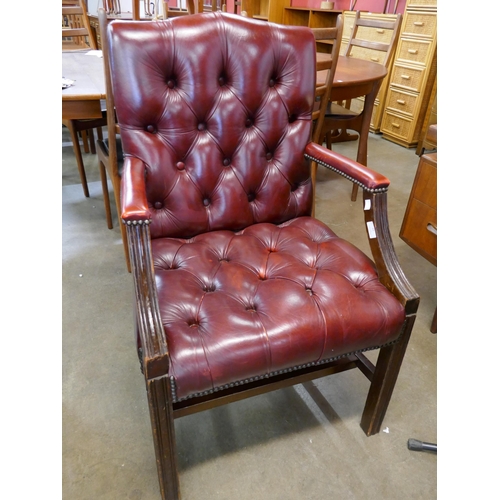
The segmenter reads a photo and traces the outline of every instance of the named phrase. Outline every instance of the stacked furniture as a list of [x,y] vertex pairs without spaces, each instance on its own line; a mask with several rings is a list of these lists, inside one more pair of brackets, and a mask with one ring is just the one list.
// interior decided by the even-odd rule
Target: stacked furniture
[[413,147],[417,145],[426,113],[428,109],[436,77],[437,69],[437,0],[408,0],[404,15],[400,38],[396,49],[395,58],[389,82],[389,88],[382,120],[381,129],[384,138],[406,147]]

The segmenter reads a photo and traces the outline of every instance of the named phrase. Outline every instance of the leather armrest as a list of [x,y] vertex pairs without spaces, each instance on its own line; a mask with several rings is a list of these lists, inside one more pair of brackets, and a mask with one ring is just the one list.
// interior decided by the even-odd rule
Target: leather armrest
[[121,203],[122,221],[127,222],[142,221],[151,219],[151,213],[148,206],[145,187],[145,164],[140,160],[133,157],[125,157],[124,162],[123,174],[121,181]]
[[305,147],[305,155],[310,159],[342,175],[363,188],[371,192],[380,192],[387,191],[391,181],[384,176],[355,161],[343,156],[315,143],[311,142]]

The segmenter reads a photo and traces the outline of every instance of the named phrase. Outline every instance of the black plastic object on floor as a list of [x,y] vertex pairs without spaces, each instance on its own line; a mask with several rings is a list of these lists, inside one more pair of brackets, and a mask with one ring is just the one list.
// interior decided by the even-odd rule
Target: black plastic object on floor
[[410,438],[409,440],[408,438],[408,448],[409,450],[418,451],[427,451],[438,454],[437,453],[437,444],[429,443],[420,441],[420,440]]

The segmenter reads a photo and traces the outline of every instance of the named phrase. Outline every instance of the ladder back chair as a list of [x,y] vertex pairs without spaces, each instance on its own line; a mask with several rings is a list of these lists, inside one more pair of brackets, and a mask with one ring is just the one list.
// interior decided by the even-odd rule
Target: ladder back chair
[[[322,57],[316,57],[316,71],[322,73],[321,82],[316,84],[316,94],[315,103],[312,114],[313,125],[312,138],[313,142],[318,143],[322,138],[320,137],[323,125],[326,110],[329,102],[329,98],[339,55],[343,28],[343,18],[341,14],[337,18],[336,27],[326,28],[313,28],[312,30],[317,46],[318,51],[319,45],[328,44],[331,48],[329,53],[322,53]],[[311,174],[313,190],[313,210],[312,215],[314,215],[315,205],[315,191],[317,168],[317,164],[312,161],[311,168]]]
[[62,50],[70,50],[97,49],[97,43],[90,25],[87,12],[87,8],[84,0],[62,0]]
[[[120,130],[115,118],[115,113],[111,111],[115,109],[114,102],[109,63],[109,56],[106,36],[108,21],[106,12],[101,8],[98,12],[98,18],[101,37],[101,43],[106,89],[106,108],[109,110],[107,114],[107,130],[108,134],[106,139],[101,139],[97,141],[97,152],[99,160],[100,171],[108,228],[112,229],[113,225],[107,181],[108,176],[111,181],[118,216],[120,216],[121,206],[121,179],[123,167],[123,155],[120,136]],[[129,272],[131,271],[126,232],[124,225],[120,223],[120,228],[127,268]]]
[[[393,58],[401,27],[402,17],[399,13],[394,20],[367,19],[360,17],[360,11],[356,11],[352,33],[344,56],[370,60],[388,68]],[[331,149],[332,143],[358,139],[358,153],[363,143],[367,141],[367,137],[361,137],[361,114],[350,109],[351,102],[349,100],[343,103],[330,102],[325,113],[321,140],[325,139],[327,148]],[[384,36],[389,35],[387,41],[375,41],[365,39],[367,30],[375,30]],[[358,185],[353,183],[351,200],[355,201],[357,197]],[[346,130],[355,130],[358,134],[349,134]]]
[[[126,226],[134,283],[138,353],[146,384],[161,497],[170,500],[180,499],[174,419],[245,398],[358,367],[371,382],[360,425],[368,436],[379,432],[393,391],[420,300],[399,266],[388,228],[387,211],[388,178],[311,141],[316,79],[316,42],[310,28],[265,23],[233,14],[217,12],[178,17],[161,22],[112,22],[107,31],[114,101],[124,154],[122,182],[122,218]],[[312,201],[311,161],[355,178],[363,185],[365,222],[374,261],[311,215]],[[379,348],[378,360],[374,366],[363,353]]]

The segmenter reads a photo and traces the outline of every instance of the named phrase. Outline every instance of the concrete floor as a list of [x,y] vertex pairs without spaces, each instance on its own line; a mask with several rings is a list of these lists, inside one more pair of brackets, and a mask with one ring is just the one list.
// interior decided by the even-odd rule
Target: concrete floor
[[[391,229],[396,250],[407,276],[421,296],[421,304],[407,353],[381,433],[368,439],[358,425],[369,383],[360,372],[351,371],[183,418],[175,421],[183,500],[303,500],[348,499],[373,500],[430,499],[437,497],[437,455],[408,451],[407,440],[411,437],[435,443],[437,439],[436,401],[437,337],[428,331],[436,303],[436,268],[407,246],[398,235],[418,162],[414,149],[407,150],[370,133],[368,164],[391,179],[389,202]],[[83,195],[67,130],[62,130],[62,184],[63,396],[63,498],[70,500],[156,500],[160,499],[145,389],[134,345],[132,306],[133,302],[132,277],[126,270],[118,222],[113,205],[115,229],[107,230],[96,156],[84,155],[91,197]],[[317,216],[336,232],[369,253],[364,227],[361,201],[350,202],[351,183],[320,168],[317,192]],[[357,142],[335,145],[335,150],[354,158]]]

